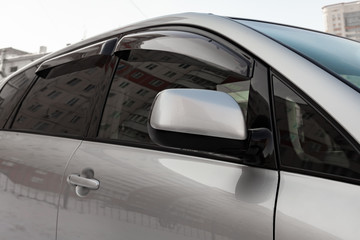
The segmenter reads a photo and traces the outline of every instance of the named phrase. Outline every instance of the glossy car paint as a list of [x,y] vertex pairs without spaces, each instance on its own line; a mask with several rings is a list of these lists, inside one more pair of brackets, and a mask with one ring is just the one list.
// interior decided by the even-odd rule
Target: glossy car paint
[[52,137],[21,133],[0,131],[0,138],[0,227],[1,239],[40,239],[55,239],[57,210],[60,189],[63,176],[63,172],[71,155],[80,144],[79,140]]
[[90,168],[94,170],[96,179],[100,180],[100,189],[90,192],[84,199],[76,196],[74,188],[69,185],[64,185],[60,202],[58,225],[58,239],[189,239],[239,239],[239,235],[245,239],[272,239],[272,231],[273,212],[278,175],[277,171],[256,168],[202,158],[123,146],[90,142],[84,142],[77,151],[68,167],[65,176],[80,172],[84,168]]
[[360,229],[358,225],[360,221],[360,195],[359,186],[339,182],[315,177],[306,176],[298,174],[282,172],[279,194],[277,204],[276,227],[276,239],[292,239],[296,240],[305,239],[358,239],[360,234]]

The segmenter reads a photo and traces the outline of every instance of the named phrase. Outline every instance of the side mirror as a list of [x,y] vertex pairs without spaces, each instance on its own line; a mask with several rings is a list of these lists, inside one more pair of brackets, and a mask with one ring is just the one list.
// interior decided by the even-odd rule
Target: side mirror
[[263,128],[247,130],[243,113],[237,102],[230,96],[223,92],[207,90],[189,89],[167,89],[158,94],[153,103],[148,124],[148,132],[153,142],[159,145],[170,147],[204,151],[246,158],[245,162],[249,164],[260,164],[268,158],[273,152],[274,147],[272,134],[270,130]]
[[187,89],[170,89],[162,91],[158,94],[154,101],[150,115],[148,126],[149,134],[154,143],[164,146],[189,149],[233,155],[237,156],[248,148],[248,136],[244,116],[238,104],[232,97],[225,93],[221,92],[207,90]]

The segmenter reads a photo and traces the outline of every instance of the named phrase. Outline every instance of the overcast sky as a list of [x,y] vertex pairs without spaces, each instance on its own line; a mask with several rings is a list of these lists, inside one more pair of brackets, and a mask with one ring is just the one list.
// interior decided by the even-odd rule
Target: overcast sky
[[212,13],[220,15],[256,19],[283,23],[317,30],[324,31],[324,22],[322,12],[322,6],[338,3],[342,1],[322,0],[207,0],[81,0],[0,0],[1,20],[0,48],[11,47],[30,52],[38,52],[41,45],[47,46],[49,51],[54,51],[63,47],[68,43],[74,43],[84,39],[118,27],[157,16],[185,12],[195,12]]

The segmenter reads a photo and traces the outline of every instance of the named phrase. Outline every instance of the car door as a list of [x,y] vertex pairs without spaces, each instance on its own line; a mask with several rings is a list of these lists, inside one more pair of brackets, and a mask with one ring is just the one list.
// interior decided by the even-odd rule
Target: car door
[[[278,74],[274,74],[272,78],[274,93],[274,102],[281,169],[281,179],[277,203],[276,222],[276,229],[275,233],[276,239],[358,239],[360,235],[358,224],[360,220],[360,199],[359,182],[360,176],[358,143],[352,139],[350,135],[308,96],[293,85],[289,80]],[[354,91],[352,88],[348,87],[348,91]]]
[[[1,236],[2,239],[55,239],[57,208],[59,194],[62,177],[66,164],[72,153],[81,142],[77,140],[67,140],[55,137],[50,137],[33,133],[26,133],[26,126],[21,130],[11,127],[5,127],[0,130],[0,200],[1,204],[0,208]],[[24,70],[7,80],[0,93],[1,105],[1,127],[12,121],[10,115],[15,112],[19,102],[32,84],[36,78],[35,72],[36,65]],[[35,89],[42,79],[37,79],[33,88]]]
[[[79,146],[89,126],[94,106],[99,101],[100,91],[94,91],[106,83],[106,75],[112,73],[111,64],[111,56],[100,56],[95,50],[104,47],[104,42],[100,44],[49,59],[40,66],[34,65],[8,80],[1,91],[1,125],[5,126],[0,132],[0,182],[1,186],[0,203],[1,239],[56,239],[56,226],[59,196],[64,172],[67,164],[72,155]],[[103,64],[97,64],[100,59]],[[74,68],[74,65],[82,68]],[[86,68],[89,64],[92,68]]]
[[278,179],[273,148],[266,154],[259,153],[247,158],[236,156],[156,146],[150,139],[146,125],[152,102],[158,91],[169,88],[192,88],[216,90],[226,92],[236,100],[247,117],[249,128],[265,128],[272,131],[268,90],[268,68],[262,63],[234,45],[213,34],[191,28],[173,28],[140,32],[127,35],[120,40],[115,52],[119,60],[108,94],[104,110],[98,124],[93,124],[88,137],[76,151],[65,172],[68,184],[64,184],[60,196],[57,239],[273,239],[273,217]]

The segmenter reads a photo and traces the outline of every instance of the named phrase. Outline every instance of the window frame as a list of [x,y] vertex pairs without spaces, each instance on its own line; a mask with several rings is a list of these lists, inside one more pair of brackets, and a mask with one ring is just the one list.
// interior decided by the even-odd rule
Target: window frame
[[274,89],[273,78],[275,77],[282,83],[291,91],[299,97],[305,102],[318,114],[340,134],[351,146],[360,155],[360,144],[335,120],[319,105],[308,95],[280,73],[274,69],[271,69],[270,84],[271,89],[272,113],[273,122],[274,130],[274,140],[276,148],[279,170],[289,172],[298,173],[310,176],[339,181],[349,183],[360,185],[360,179],[358,179],[332,174],[306,169],[298,168],[293,167],[282,164],[280,153],[280,141],[278,129],[276,121],[275,100],[275,94]]

